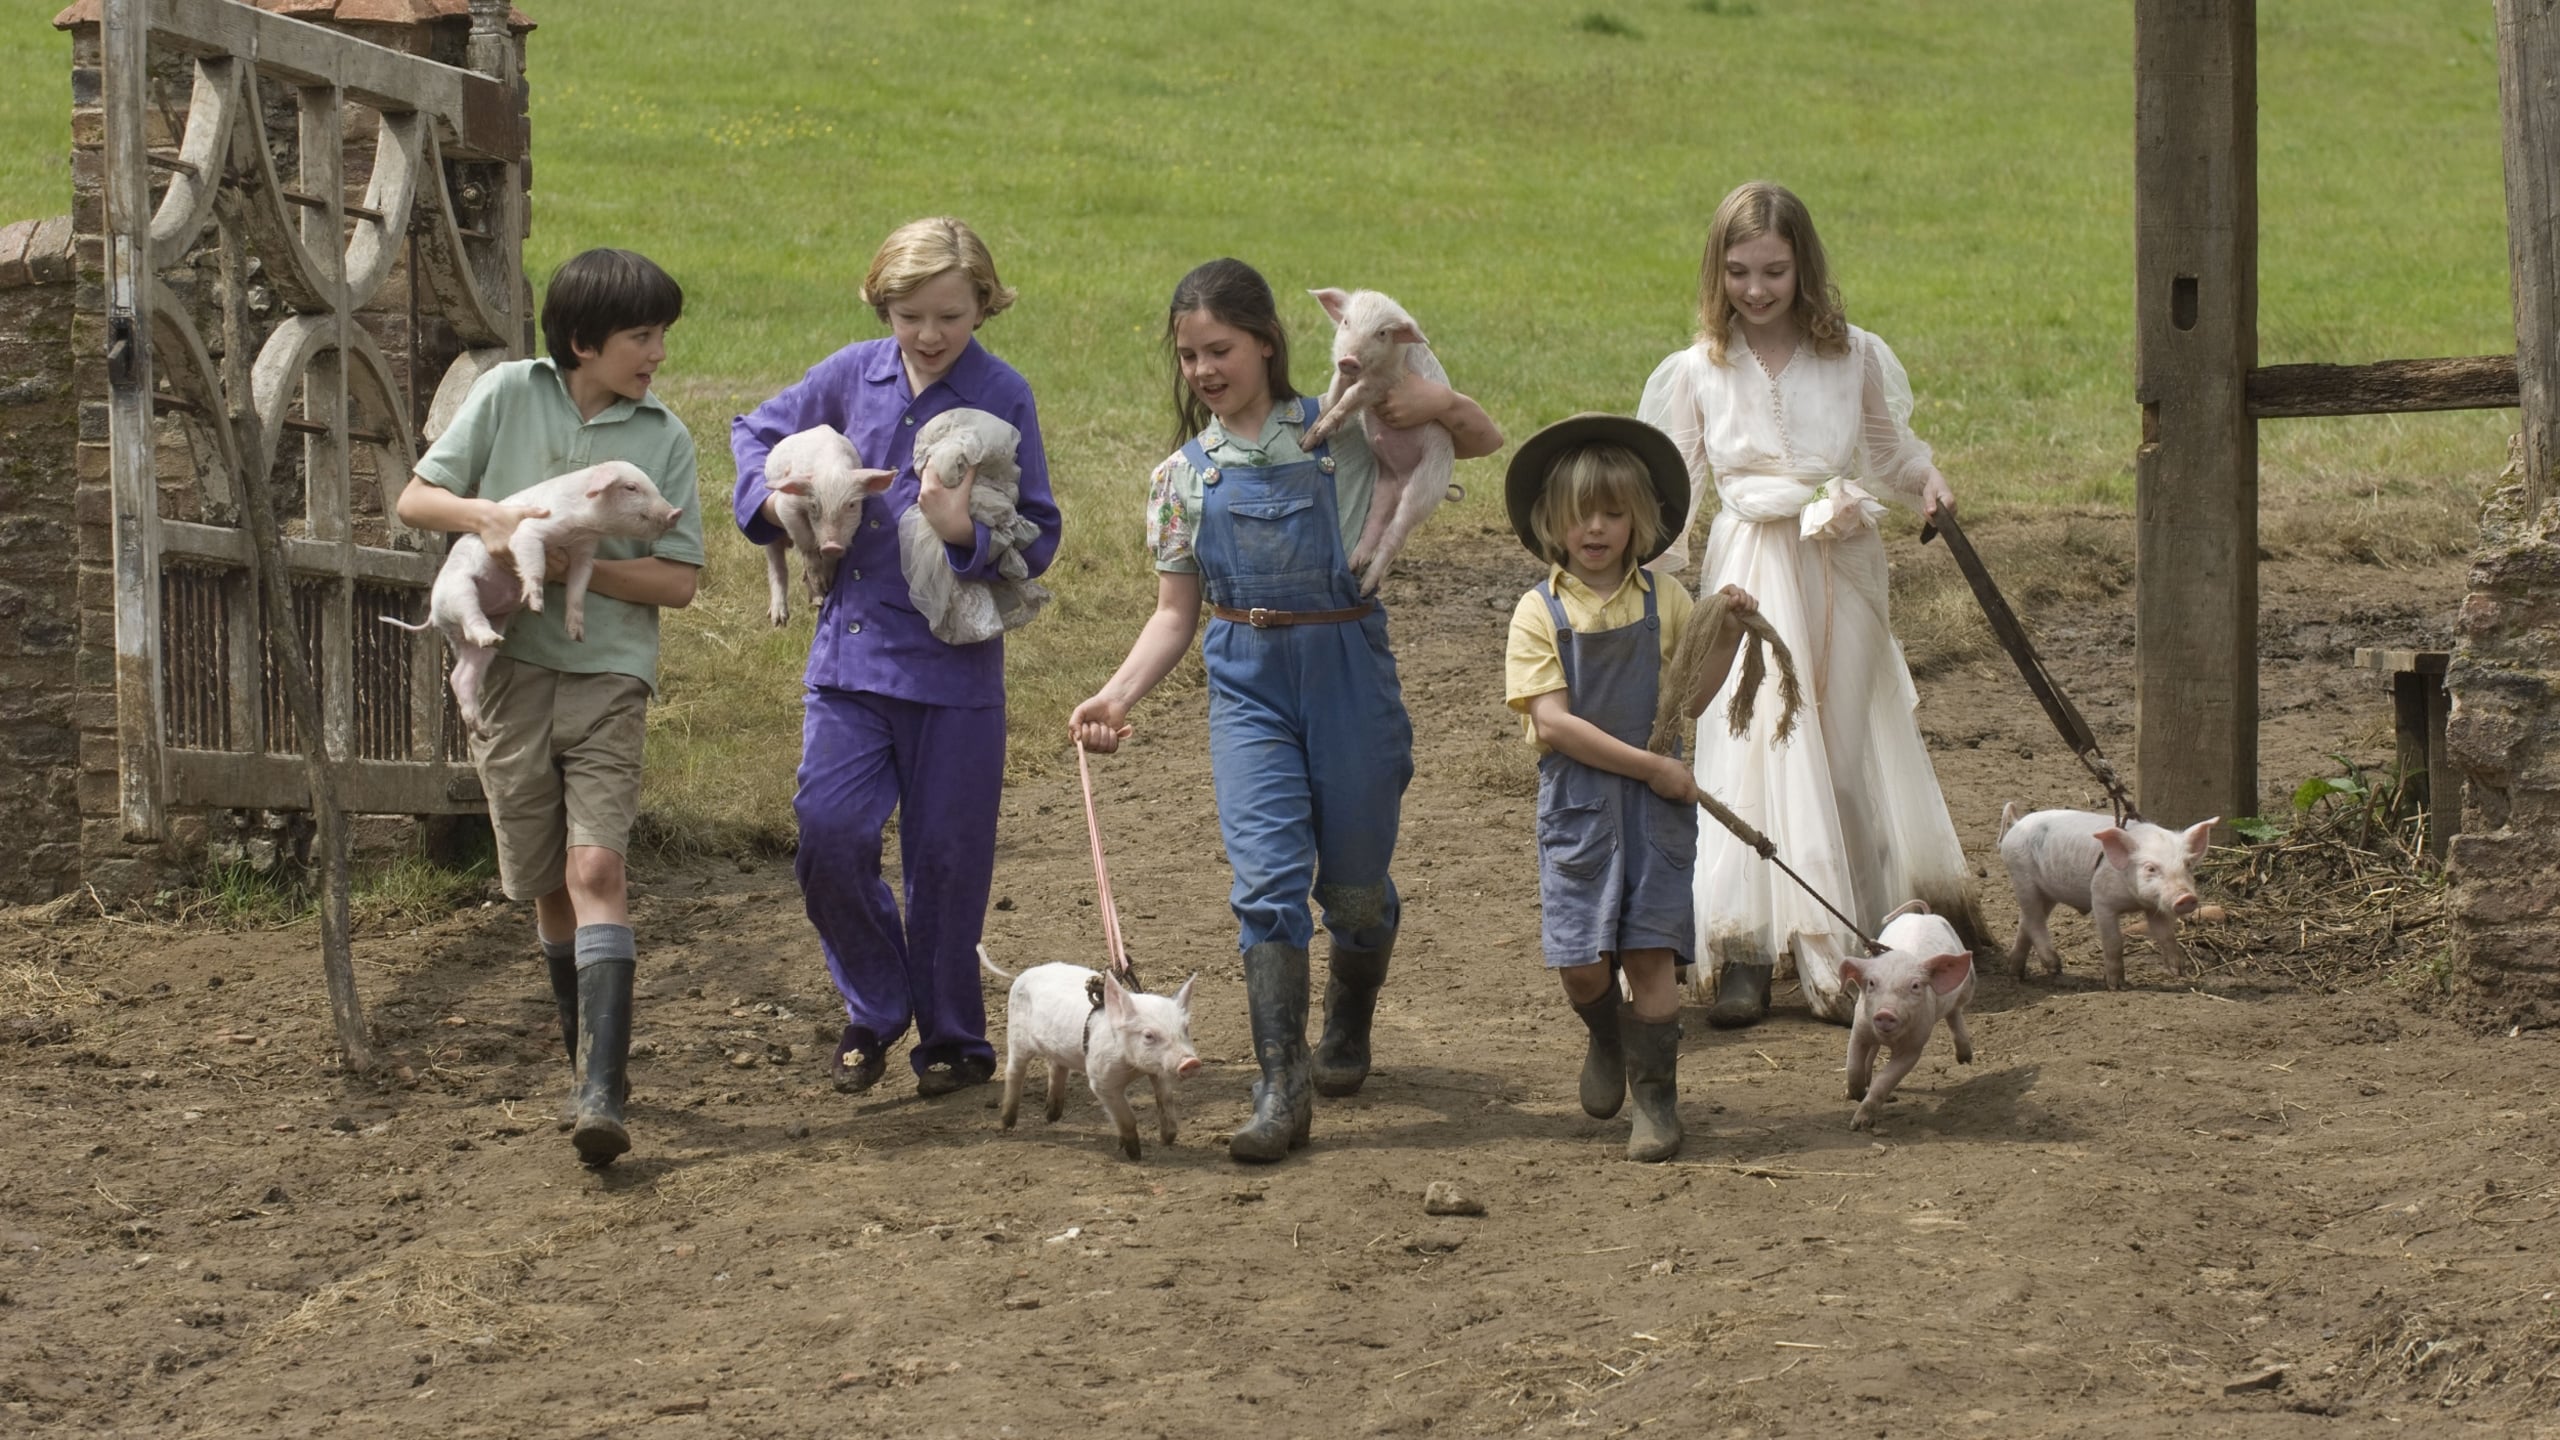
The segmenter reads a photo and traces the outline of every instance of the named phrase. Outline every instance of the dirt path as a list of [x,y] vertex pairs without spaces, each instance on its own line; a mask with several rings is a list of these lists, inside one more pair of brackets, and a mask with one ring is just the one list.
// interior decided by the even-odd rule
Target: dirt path
[[[2127,992],[2099,991],[2086,923],[2061,925],[2071,971],[2055,986],[1984,977],[1969,1070],[1935,1046],[1873,1135],[1851,1133],[1838,1071],[1844,1034],[1791,1010],[1740,1036],[1691,1027],[1683,1066],[1689,1149],[1663,1168],[1619,1162],[1625,1125],[1583,1119],[1572,1095],[1579,1028],[1538,966],[1527,770],[1495,693],[1501,626],[1529,571],[1507,539],[1459,534],[1397,581],[1397,637],[1420,747],[1399,865],[1409,923],[1378,1021],[1379,1069],[1359,1098],[1320,1103],[1313,1148],[1269,1170],[1231,1166],[1219,1142],[1246,1111],[1251,1064],[1195,694],[1157,705],[1101,786],[1132,945],[1153,977],[1200,969],[1196,1035],[1211,1066],[1187,1088],[1182,1142],[1125,1163],[1081,1091],[1059,1124],[998,1130],[992,1090],[924,1103],[899,1078],[857,1101],[822,1086],[834,1015],[785,863],[649,875],[635,906],[644,947],[634,1155],[601,1176],[580,1171],[548,1119],[565,1076],[522,915],[499,906],[358,945],[371,1016],[411,1077],[375,1090],[331,1077],[311,932],[199,933],[122,922],[0,923],[0,1429],[183,1435],[1267,1435],[1557,1432],[1764,1435],[2560,1434],[2560,1184],[2549,1037],[2475,1038],[2384,993],[2319,993],[2247,958],[2185,985],[2137,950]],[[2265,776],[2274,785],[2388,751],[2388,703],[2345,650],[2439,634],[2460,574],[2280,565],[2267,569]],[[2078,801],[2088,789],[2013,678],[1966,666],[1924,682],[1924,716],[1959,829],[1985,858],[2001,800]],[[1072,773],[1010,793],[989,946],[1010,964],[1100,954]],[[2112,754],[2130,756],[2130,595],[2091,611],[2030,617]],[[1486,1203],[1481,1219],[1425,1216],[1422,1189],[1445,1178]],[[1983,896],[2005,937],[2005,886]]]

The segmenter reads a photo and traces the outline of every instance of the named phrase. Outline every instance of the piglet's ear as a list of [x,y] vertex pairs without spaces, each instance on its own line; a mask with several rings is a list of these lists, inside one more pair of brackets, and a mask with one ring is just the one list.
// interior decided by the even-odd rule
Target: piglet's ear
[[592,500],[599,498],[611,488],[620,476],[608,465],[597,465],[588,472],[586,487],[584,491],[585,498]]
[[877,469],[857,469],[854,476],[866,493],[881,493],[888,489],[895,479],[895,472]]
[[1386,338],[1400,344],[1429,344],[1428,340],[1420,329],[1418,323],[1408,320],[1397,324],[1386,331]]
[[1971,974],[1972,958],[1969,953],[1959,952],[1929,957],[1924,963],[1932,988],[1939,994],[1950,994],[1957,990]]
[[1176,1007],[1187,1015],[1190,1001],[1198,973],[1194,972],[1177,991],[1173,997]]
[[1103,972],[1104,1008],[1109,1018],[1116,1022],[1127,1020],[1133,1016],[1134,1008],[1127,991],[1122,987],[1115,972],[1107,969]]
[[1861,988],[1866,984],[1868,977],[1863,965],[1857,959],[1845,959],[1842,964],[1839,973],[1843,986],[1851,988]]
[[800,496],[812,494],[813,486],[808,478],[795,474],[778,477],[768,476],[768,490],[773,493]]
[[1350,296],[1347,292],[1332,288],[1310,289],[1309,294],[1317,299],[1329,317],[1339,324]]
[[2181,837],[2190,860],[2202,858],[2209,847],[2211,828],[2220,821],[2217,815],[2187,829]]
[[2133,863],[2130,839],[2122,828],[2111,826],[2096,831],[2093,837],[2100,847],[2107,861],[2119,867],[2128,867]]

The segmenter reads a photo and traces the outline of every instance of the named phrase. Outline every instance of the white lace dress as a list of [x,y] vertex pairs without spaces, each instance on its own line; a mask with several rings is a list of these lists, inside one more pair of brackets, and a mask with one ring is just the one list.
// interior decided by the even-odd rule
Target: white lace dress
[[[1771,739],[1777,708],[1774,665],[1749,733],[1736,740],[1723,722],[1732,680],[1698,724],[1698,781],[1774,841],[1778,855],[1872,935],[1887,912],[1916,896],[1970,931],[1977,929],[1963,850],[1948,816],[1914,715],[1918,696],[1887,620],[1887,562],[1877,524],[1883,495],[1916,511],[1932,453],[1908,428],[1912,392],[1902,367],[1882,340],[1853,326],[1845,354],[1823,358],[1807,343],[1772,377],[1737,334],[1726,365],[1713,363],[1703,342],[1667,357],[1647,383],[1638,414],[1677,442],[1692,473],[1691,517],[1657,569],[1685,569],[1692,527],[1711,485],[1718,501],[1697,586],[1702,596],[1729,582],[1747,589],[1796,657],[1810,712],[1785,744]],[[1732,959],[1768,965],[1792,955],[1810,1006],[1824,1017],[1846,1021],[1856,1002],[1838,984],[1839,961],[1863,948],[1812,897],[1703,814],[1695,882],[1697,935],[1713,972]]]

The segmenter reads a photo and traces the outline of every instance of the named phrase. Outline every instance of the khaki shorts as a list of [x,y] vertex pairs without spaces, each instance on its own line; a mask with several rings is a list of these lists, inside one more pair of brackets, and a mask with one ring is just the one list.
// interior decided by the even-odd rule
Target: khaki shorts
[[575,846],[595,846],[625,853],[639,806],[649,683],[626,674],[568,674],[501,656],[494,659],[482,685],[481,706],[493,735],[472,741],[472,752],[489,805],[503,891],[511,900],[534,900],[565,885],[566,850]]

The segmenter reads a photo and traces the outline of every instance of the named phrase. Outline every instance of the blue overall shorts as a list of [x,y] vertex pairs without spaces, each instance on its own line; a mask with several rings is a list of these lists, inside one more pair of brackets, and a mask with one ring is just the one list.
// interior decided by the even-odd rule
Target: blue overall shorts
[[[1699,823],[1695,806],[1662,799],[1642,780],[1595,768],[1552,749],[1539,760],[1538,830],[1543,949],[1548,967],[1580,966],[1632,950],[1667,948],[1681,967],[1691,963],[1694,949],[1693,879]],[[1571,714],[1642,750],[1649,741],[1660,684],[1661,646],[1656,590],[1646,587],[1642,620],[1610,630],[1577,635],[1549,581],[1535,587],[1552,617]]]
[[[1311,892],[1338,944],[1360,949],[1380,949],[1397,925],[1401,905],[1389,874],[1404,792],[1412,776],[1412,737],[1381,608],[1373,603],[1358,620],[1263,625],[1212,617],[1203,644],[1210,698],[1210,746],[1220,827],[1234,875],[1230,902],[1240,924],[1239,950],[1274,941],[1305,949],[1312,939]],[[1342,546],[1330,446],[1318,445],[1309,460],[1261,467],[1213,465],[1196,437],[1181,453],[1203,482],[1203,509],[1194,548],[1208,601],[1228,609],[1302,613],[1350,609],[1363,603]],[[1302,424],[1316,420],[1317,400],[1297,398]]]

